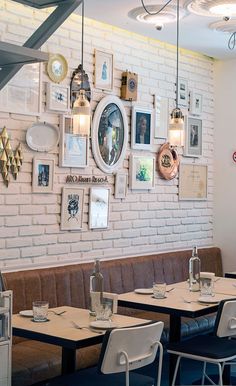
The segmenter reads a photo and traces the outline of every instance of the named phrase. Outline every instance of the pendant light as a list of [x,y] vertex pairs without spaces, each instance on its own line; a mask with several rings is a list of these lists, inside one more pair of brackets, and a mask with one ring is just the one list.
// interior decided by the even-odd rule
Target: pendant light
[[81,53],[81,74],[82,72],[81,86],[78,97],[74,102],[72,109],[73,119],[73,134],[79,134],[83,136],[90,136],[90,104],[86,96],[84,85],[84,74],[83,65],[84,43],[84,0],[82,0],[82,30]]
[[169,142],[171,146],[183,146],[184,144],[184,117],[182,112],[178,105],[179,101],[179,91],[178,93],[179,87],[179,0],[177,0],[177,38],[176,59],[176,105],[174,109],[172,110],[171,114],[171,118],[169,126]]

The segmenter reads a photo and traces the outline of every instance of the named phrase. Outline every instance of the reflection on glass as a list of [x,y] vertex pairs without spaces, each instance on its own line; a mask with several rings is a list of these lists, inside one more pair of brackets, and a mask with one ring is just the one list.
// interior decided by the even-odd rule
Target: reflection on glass
[[98,140],[100,152],[102,158],[104,162],[108,165],[114,165],[119,160],[121,152],[123,147],[124,139],[124,127],[122,115],[120,110],[118,106],[113,103],[109,103],[106,107],[103,112],[99,123],[98,132]]

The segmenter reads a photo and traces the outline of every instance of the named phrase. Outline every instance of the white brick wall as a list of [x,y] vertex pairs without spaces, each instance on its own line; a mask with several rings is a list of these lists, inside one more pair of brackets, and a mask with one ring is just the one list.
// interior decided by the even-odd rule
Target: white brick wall
[[[213,92],[213,61],[205,56],[181,49],[180,64],[180,76],[186,78],[190,89],[199,90],[203,95],[203,156],[198,162],[209,164],[209,201],[199,202],[178,202],[178,178],[171,181],[165,181],[156,174],[156,187],[150,192],[140,192],[128,190],[127,197],[122,200],[114,198],[114,177],[109,175],[109,187],[111,188],[109,229],[101,231],[89,231],[88,226],[88,199],[90,184],[84,185],[85,193],[85,200],[82,230],[77,232],[60,231],[60,213],[61,193],[67,174],[104,175],[96,166],[90,149],[89,168],[83,169],[58,168],[58,149],[50,153],[49,159],[55,159],[55,182],[53,194],[35,194],[31,193],[32,167],[32,160],[36,153],[29,149],[25,142],[26,129],[38,119],[33,116],[25,116],[17,114],[0,113],[0,130],[5,124],[16,147],[19,140],[23,142],[24,159],[22,169],[16,182],[12,178],[8,188],[5,187],[0,175],[0,269],[17,269],[27,267],[53,265],[92,259],[96,257],[106,258],[119,257],[165,250],[184,249],[196,243],[202,246],[212,244],[213,160],[214,105]],[[107,25],[86,19],[85,28],[85,69],[88,73],[92,85],[94,68],[94,48],[107,49],[113,51],[115,68],[113,94],[120,96],[121,72],[127,69],[139,73],[138,102],[152,108],[152,93],[175,99],[175,47],[168,44],[150,39]],[[1,5],[0,28],[0,40],[22,44],[46,16],[48,12],[36,10],[8,1]],[[70,70],[64,83],[69,85],[71,73],[80,62],[80,17],[72,15],[44,46],[42,50],[54,53],[61,53],[66,56]],[[59,115],[47,112],[45,106],[45,95],[43,95],[42,115],[39,120],[59,125]],[[122,171],[128,174],[129,154],[139,152],[130,150],[130,132],[129,143]],[[94,88],[92,105],[93,111],[104,94]],[[153,154],[155,156],[163,140],[154,140]],[[129,122],[131,114],[131,102],[124,102]],[[42,89],[45,93],[45,83],[49,80],[44,69]],[[193,162],[188,157],[184,162]],[[43,158],[48,156],[42,153]]]

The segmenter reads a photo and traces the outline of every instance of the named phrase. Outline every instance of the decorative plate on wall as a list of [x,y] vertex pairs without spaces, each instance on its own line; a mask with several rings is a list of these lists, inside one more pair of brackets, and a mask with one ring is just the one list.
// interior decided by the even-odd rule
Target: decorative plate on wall
[[64,56],[60,54],[53,54],[55,55],[50,55],[49,62],[48,60],[47,67],[47,73],[49,77],[53,82],[58,83],[62,81],[67,76],[68,68],[68,64]]
[[56,147],[59,141],[59,131],[57,127],[51,124],[44,122],[36,122],[29,128],[28,129],[26,135],[26,141],[28,146],[33,150],[43,152],[49,151]]
[[161,147],[158,153],[157,160],[158,171],[163,178],[167,180],[171,180],[171,179],[175,178],[178,172],[179,162],[179,157],[177,151],[173,148],[171,147],[169,143],[164,143]]

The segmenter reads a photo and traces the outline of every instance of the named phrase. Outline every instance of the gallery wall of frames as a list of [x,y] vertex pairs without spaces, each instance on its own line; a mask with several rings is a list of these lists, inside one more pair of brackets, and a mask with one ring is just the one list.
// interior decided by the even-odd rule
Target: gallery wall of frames
[[[16,75],[0,93],[0,267],[40,266],[60,264],[98,257],[105,258],[122,257],[164,250],[183,249],[195,244],[212,245],[213,159],[213,60],[193,52],[180,50],[180,62],[179,103],[185,114],[185,144],[183,148],[175,149],[179,156],[178,174],[174,178],[166,179],[158,172],[158,154],[162,145],[168,141],[168,130],[169,116],[175,102],[175,47],[87,19],[85,21],[85,55],[84,68],[89,78],[91,93],[91,131],[89,137],[73,132],[70,83],[72,74],[81,62],[79,32],[80,16],[72,15],[44,46],[43,50],[50,53],[49,63],[27,65]],[[5,8],[1,35],[11,27],[13,40],[19,42],[17,27],[20,18]],[[20,144],[21,151],[18,166],[14,170],[15,151]],[[22,16],[23,5],[15,4],[27,26],[27,16]]]

